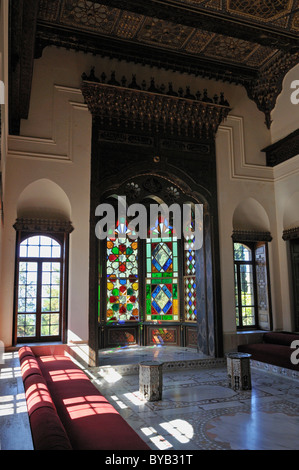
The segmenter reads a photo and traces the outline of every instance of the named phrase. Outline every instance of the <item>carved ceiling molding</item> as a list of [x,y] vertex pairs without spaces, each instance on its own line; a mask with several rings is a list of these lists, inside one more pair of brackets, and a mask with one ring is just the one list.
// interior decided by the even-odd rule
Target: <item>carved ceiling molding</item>
[[[99,81],[91,81],[84,73],[81,88],[86,103],[92,115],[97,118],[100,128],[129,129],[149,133],[156,133],[169,136],[182,136],[194,139],[207,139],[214,138],[220,124],[227,116],[230,110],[229,104],[223,99],[223,104],[217,104],[211,99],[207,101],[200,101],[188,91],[186,96],[173,96],[162,92],[155,87],[153,78],[149,90],[142,89],[138,85],[134,76],[130,88],[108,83],[103,83]],[[214,98],[218,103],[218,98]],[[172,91],[173,95],[177,93]]]
[[241,85],[246,88],[249,97],[265,115],[267,126],[271,124],[271,113],[281,89],[283,77],[298,61],[298,33],[299,23],[298,0],[281,0],[275,1],[257,0],[142,0],[69,0],[9,0],[10,10],[10,101],[10,134],[19,134],[20,120],[28,117],[34,59],[41,57],[43,49],[48,46],[55,46],[100,56],[159,68]]
[[270,242],[272,241],[272,237],[270,232],[264,231],[266,232],[247,230],[249,231],[243,230],[234,230],[232,236],[233,241],[242,243],[243,242],[257,242],[259,241]]
[[283,235],[282,237],[284,241],[286,241],[294,239],[299,239],[299,227],[295,227],[295,228],[288,229],[283,231]]
[[13,226],[16,231],[29,232],[34,233],[32,232],[49,233],[70,233],[74,230],[71,222],[62,220],[51,219],[29,218],[18,218]]
[[255,102],[259,110],[263,112],[265,116],[265,123],[269,129],[272,123],[271,114],[276,104],[277,97],[281,93],[283,81],[285,74],[299,62],[299,51],[295,54],[281,54],[259,72],[258,78],[246,83],[245,85],[249,98]]
[[[178,0],[142,0],[123,0],[120,7],[120,0],[81,0],[80,4],[96,5],[102,9],[104,5],[111,10],[124,11],[129,15],[136,15],[159,19],[167,22],[201,29],[226,35],[245,40],[254,40],[264,46],[276,47],[285,51],[298,50],[298,43],[296,35],[298,28],[298,12],[296,0]],[[79,0],[63,0],[67,3],[79,3]],[[43,0],[48,2],[51,0]]]

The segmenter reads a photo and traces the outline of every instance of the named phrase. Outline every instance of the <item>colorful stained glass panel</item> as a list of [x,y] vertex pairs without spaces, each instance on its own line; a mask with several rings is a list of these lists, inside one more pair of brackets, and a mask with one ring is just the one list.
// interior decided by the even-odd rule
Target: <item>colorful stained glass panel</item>
[[195,321],[197,317],[196,298],[196,281],[195,277],[188,277],[190,278],[185,278],[185,320],[188,321]]
[[139,311],[138,288],[138,280],[133,277],[129,279],[107,279],[107,321],[111,322],[132,321],[139,321]]
[[152,242],[149,238],[147,241],[147,247],[146,251],[147,255],[147,277],[177,277],[178,275],[177,247],[177,239],[166,238],[168,239],[161,239],[160,241],[156,241]]
[[195,257],[194,242],[194,238],[195,237],[191,236],[185,241],[185,275],[195,275],[196,270],[195,265]]
[[107,277],[126,278],[130,276],[138,277],[138,265],[137,256],[138,242],[127,239],[121,239],[117,238],[115,239],[111,239],[107,241]]
[[189,227],[189,233],[185,233],[184,254],[184,292],[185,314],[185,321],[195,322],[197,318],[196,299],[196,280],[195,276],[196,272],[196,260],[195,255],[194,242],[195,238],[191,231],[194,225],[193,221]]
[[152,283],[150,279],[148,279],[146,289],[146,317],[148,321],[158,320],[163,321],[167,321],[178,320],[178,288],[177,283],[170,280],[166,281],[163,283]]

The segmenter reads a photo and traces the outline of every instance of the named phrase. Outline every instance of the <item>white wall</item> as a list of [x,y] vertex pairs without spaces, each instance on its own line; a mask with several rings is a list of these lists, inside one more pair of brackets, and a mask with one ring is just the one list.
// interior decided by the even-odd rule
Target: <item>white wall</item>
[[[50,47],[44,50],[43,57],[35,61],[29,118],[21,123],[21,136],[16,137],[10,136],[6,174],[7,182],[5,197],[6,216],[3,243],[3,263],[5,267],[3,281],[4,294],[0,300],[0,313],[2,320],[1,335],[7,346],[11,343],[13,315],[13,291],[15,244],[15,232],[12,226],[17,216],[16,209],[20,196],[25,188],[33,182],[46,177],[59,186],[69,201],[71,220],[75,229],[70,238],[69,341],[88,341],[88,322],[89,194],[90,172],[91,118],[79,89],[82,72],[89,74],[91,66],[95,66],[96,76],[104,71],[108,77],[114,70],[119,81],[124,74],[129,82],[134,72],[139,83],[144,79],[149,83],[148,77],[155,77],[157,86],[172,81],[174,89],[188,85],[193,93],[206,87],[210,96],[223,91],[232,108],[229,118],[220,126],[216,139],[218,186],[222,291],[223,309],[223,330],[225,335],[236,335],[232,243],[233,217],[238,204],[249,198],[259,205],[267,216],[267,228],[274,238],[270,245],[270,258],[274,323],[277,328],[284,327],[281,286],[284,275],[280,276],[278,268],[284,268],[284,252],[280,245],[281,231],[280,217],[283,203],[282,198],[276,211],[275,202],[282,192],[286,201],[288,196],[285,192],[291,180],[287,177],[276,183],[274,169],[265,167],[265,154],[260,150],[272,142],[271,133],[264,124],[264,116],[247,96],[246,91],[241,87],[146,67],[139,65],[98,58],[91,55]],[[295,170],[293,185],[298,184],[298,176]]]
[[[292,291],[288,253],[288,243],[282,240],[282,231],[299,226],[299,154],[288,161],[282,163],[274,168],[275,191],[275,196],[277,219],[277,247],[279,259],[278,271],[280,274],[281,296],[281,303],[280,307],[283,317],[282,323],[281,327],[286,330],[293,330],[294,326],[292,315]],[[299,121],[299,103],[295,104],[291,102],[291,94],[295,91],[291,86],[294,81],[299,82],[299,64],[286,74],[283,83],[283,88],[277,100],[275,108],[272,114],[273,123],[271,127],[272,141],[273,143],[285,137],[289,134],[298,129]],[[298,92],[296,97],[299,98]]]
[[[299,104],[293,104],[291,100],[291,96],[299,87],[299,64],[288,72],[284,78],[283,83],[283,88],[277,99],[275,107],[271,114],[271,118],[273,121],[271,127],[271,134],[272,144],[283,138],[294,131],[298,129],[299,123]],[[297,81],[296,89],[292,88],[292,84]],[[299,97],[299,92],[296,92],[297,101]]]
[[[66,83],[59,67],[54,67],[55,55],[52,62],[37,61],[34,70],[34,82],[29,117],[27,121],[22,122],[20,136],[10,136],[8,140],[9,147],[6,171],[6,188],[4,201],[5,213],[5,222],[3,234],[3,249],[2,266],[4,266],[2,282],[3,293],[0,300],[2,325],[1,338],[6,346],[12,344],[13,305],[14,260],[15,252],[15,232],[13,228],[17,215],[17,208],[26,190],[34,182],[44,179],[49,180],[58,185],[70,205],[70,217],[74,230],[70,236],[69,293],[69,302],[68,341],[88,341],[88,314],[89,246],[89,213],[91,134],[91,116],[83,101],[81,92],[76,88],[60,85]],[[65,201],[63,197],[60,204],[65,208]],[[42,191],[40,198],[45,197]]]

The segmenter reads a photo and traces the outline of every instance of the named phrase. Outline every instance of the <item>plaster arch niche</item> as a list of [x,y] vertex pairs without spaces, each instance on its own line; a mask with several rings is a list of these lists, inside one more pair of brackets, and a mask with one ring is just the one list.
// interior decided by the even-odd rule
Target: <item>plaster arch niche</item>
[[286,230],[294,228],[299,227],[299,191],[297,191],[288,199],[285,205],[283,216],[283,229]]
[[57,220],[71,221],[71,205],[68,197],[59,185],[48,179],[40,179],[28,185],[22,192],[19,197],[17,204],[17,218],[24,218],[55,219]]
[[269,218],[264,208],[258,201],[253,198],[249,197],[239,203],[234,212],[233,217],[233,230],[244,231],[270,232],[270,225]]

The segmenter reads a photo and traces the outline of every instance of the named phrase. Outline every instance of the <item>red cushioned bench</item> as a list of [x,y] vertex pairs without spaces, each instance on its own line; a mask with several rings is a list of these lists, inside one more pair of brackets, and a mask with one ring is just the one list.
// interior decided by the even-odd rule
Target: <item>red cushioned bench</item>
[[35,356],[31,348],[25,346],[19,349],[20,362],[34,447],[37,450],[149,450],[149,447],[91,382],[87,376],[68,356],[62,355]]
[[251,359],[284,368],[299,371],[299,364],[292,363],[291,356],[294,350],[291,346],[294,341],[299,341],[299,335],[295,333],[285,332],[268,332],[263,334],[263,339],[261,343],[257,343],[242,345],[238,345],[238,351],[249,353],[252,355]]

